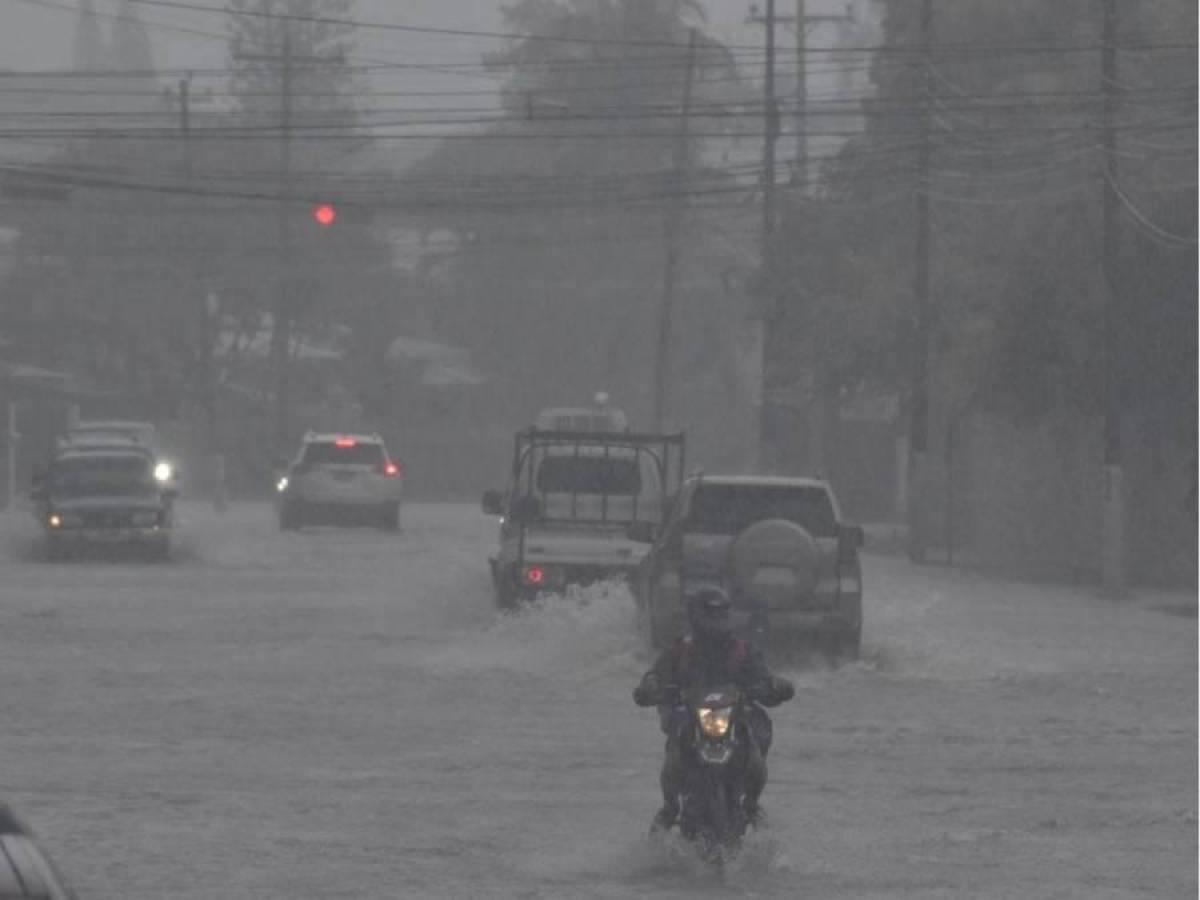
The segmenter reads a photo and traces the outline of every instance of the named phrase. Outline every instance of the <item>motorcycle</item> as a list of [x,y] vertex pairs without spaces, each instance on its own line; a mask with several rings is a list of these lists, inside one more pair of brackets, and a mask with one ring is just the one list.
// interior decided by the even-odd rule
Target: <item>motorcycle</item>
[[733,685],[722,685],[676,694],[677,705],[687,710],[687,723],[680,737],[685,773],[680,805],[679,830],[684,839],[694,844],[703,860],[719,866],[737,855],[749,824],[745,808],[747,759],[751,751],[748,715],[752,698]]

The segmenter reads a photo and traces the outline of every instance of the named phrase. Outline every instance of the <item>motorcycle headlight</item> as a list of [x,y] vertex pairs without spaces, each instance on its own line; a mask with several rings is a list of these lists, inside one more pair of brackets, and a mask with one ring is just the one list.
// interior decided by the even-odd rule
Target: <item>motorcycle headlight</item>
[[729,731],[732,717],[732,707],[724,707],[722,708],[702,708],[697,711],[697,717],[701,731],[706,737],[715,738],[724,738]]
[[153,471],[153,475],[156,481],[160,483],[171,481],[173,474],[172,466],[168,463],[164,461],[156,464]]
[[82,518],[78,515],[66,513],[53,513],[48,516],[47,522],[50,528],[57,529],[78,527],[83,524]]

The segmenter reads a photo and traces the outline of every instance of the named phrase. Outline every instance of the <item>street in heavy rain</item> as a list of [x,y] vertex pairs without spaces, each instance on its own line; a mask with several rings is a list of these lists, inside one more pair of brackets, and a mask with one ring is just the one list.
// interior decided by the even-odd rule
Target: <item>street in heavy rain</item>
[[0,900],[312,900],[707,897],[1118,900],[1197,896],[1199,421],[1198,5],[1182,0],[0,0]]
[[714,895],[711,874],[686,854],[647,843],[662,743],[655,713],[634,707],[629,693],[649,661],[627,591],[590,589],[511,616],[496,614],[485,559],[495,521],[464,505],[413,504],[402,536],[326,528],[281,535],[267,505],[246,503],[220,517],[202,504],[182,512],[180,558],[172,565],[83,560],[55,567],[35,559],[30,521],[7,522],[0,573],[0,789],[16,807],[31,810],[49,851],[88,900],[375,897],[888,897],[1184,897],[1196,894],[1196,595],[1148,592],[1135,602],[1113,603],[1087,589],[1011,583],[939,568],[914,569],[897,556],[866,556],[866,625],[862,661],[834,669],[816,659],[777,662],[798,685],[797,698],[778,709],[765,804],[770,820]]

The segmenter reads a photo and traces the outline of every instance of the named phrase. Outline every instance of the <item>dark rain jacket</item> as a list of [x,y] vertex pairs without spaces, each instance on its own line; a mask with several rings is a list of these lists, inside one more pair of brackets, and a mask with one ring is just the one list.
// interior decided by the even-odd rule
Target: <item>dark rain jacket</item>
[[[684,691],[732,683],[744,691],[759,690],[773,683],[773,679],[762,651],[749,642],[731,635],[717,642],[699,641],[689,636],[680,638],[674,645],[661,653],[653,667],[644,677],[634,692],[634,701],[643,706],[657,705],[663,701],[661,691],[671,685]],[[775,705],[768,696],[764,701],[767,705]]]

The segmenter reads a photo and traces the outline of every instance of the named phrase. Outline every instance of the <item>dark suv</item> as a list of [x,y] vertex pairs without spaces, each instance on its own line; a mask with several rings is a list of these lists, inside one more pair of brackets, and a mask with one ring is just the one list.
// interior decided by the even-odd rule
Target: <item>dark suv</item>
[[667,520],[641,564],[634,581],[634,593],[651,644],[663,648],[683,630],[685,620],[681,600],[682,591],[690,585],[713,581],[728,589],[733,597],[737,624],[765,639],[767,630],[815,635],[832,654],[854,658],[860,650],[862,625],[862,578],[858,551],[864,541],[861,527],[843,523],[836,498],[828,482],[810,478],[693,475],[685,482]]
[[46,554],[51,560],[88,547],[132,546],[145,550],[154,558],[165,559],[170,556],[175,488],[155,477],[155,456],[142,447],[112,447],[64,450],[56,455],[46,469],[36,474],[31,494],[36,514],[44,533]]

